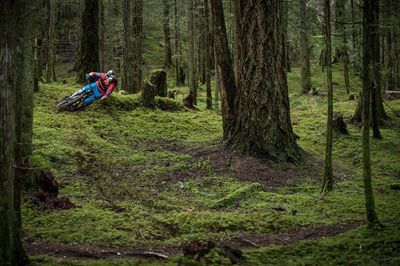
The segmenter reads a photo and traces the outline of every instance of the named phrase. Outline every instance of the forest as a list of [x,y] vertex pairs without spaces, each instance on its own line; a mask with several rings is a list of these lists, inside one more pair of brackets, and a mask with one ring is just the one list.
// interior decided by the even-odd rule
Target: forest
[[27,0],[0,0],[0,7],[0,195],[0,266],[41,265],[316,265],[400,265],[400,0]]

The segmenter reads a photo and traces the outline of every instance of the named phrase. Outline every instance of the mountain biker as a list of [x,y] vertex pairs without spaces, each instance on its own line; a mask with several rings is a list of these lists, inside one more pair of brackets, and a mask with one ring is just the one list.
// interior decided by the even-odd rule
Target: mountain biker
[[91,104],[95,101],[100,99],[101,101],[106,99],[112,94],[113,90],[117,87],[118,83],[116,76],[115,70],[110,70],[106,73],[94,72],[90,72],[87,76],[88,81],[91,79],[96,81],[92,82],[78,91],[78,93],[89,91],[93,93],[87,97],[83,102],[83,106],[87,106]]

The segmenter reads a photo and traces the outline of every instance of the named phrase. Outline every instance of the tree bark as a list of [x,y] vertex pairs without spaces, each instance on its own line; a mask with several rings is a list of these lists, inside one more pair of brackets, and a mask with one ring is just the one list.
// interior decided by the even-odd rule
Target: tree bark
[[123,27],[122,46],[123,51],[122,66],[122,71],[121,88],[131,93],[135,92],[134,89],[133,62],[133,56],[134,50],[133,52],[132,35],[133,31],[132,26],[132,19],[131,0],[123,0],[122,5],[122,15]]
[[132,0],[132,9],[133,41],[133,70],[132,68],[134,84],[132,91],[133,94],[139,92],[142,86],[142,61],[143,63],[142,54],[143,30],[143,0]]
[[[229,140],[232,134],[235,124],[236,115],[235,114],[235,109],[236,87],[230,51],[229,49],[222,2],[221,0],[210,1],[211,7],[212,26],[214,45],[214,52],[216,68],[216,80],[218,81],[215,88],[219,87],[221,92],[222,106],[223,130],[224,140]],[[218,92],[216,91],[216,97]]]
[[[308,93],[312,87],[311,81],[310,60],[310,48],[308,34],[307,15],[306,8],[308,0],[298,0],[299,20],[300,24],[299,25],[300,29],[299,30],[300,50],[301,66],[301,92],[304,94]],[[286,50],[286,47],[283,48]]]
[[48,83],[54,81],[56,81],[55,68],[55,51],[54,53],[55,47],[55,21],[56,5],[56,1],[54,0],[48,0],[48,9],[49,21],[48,38],[48,42],[46,72],[46,82]]
[[85,75],[90,72],[96,71],[96,72],[100,71],[99,66],[99,4],[98,0],[85,0],[84,10],[82,15],[81,26],[81,37],[79,54],[78,67],[78,82],[85,83]]
[[169,19],[170,14],[169,9],[170,11],[170,0],[163,0],[163,11],[164,9],[163,16],[163,21],[164,41],[164,68],[168,69],[169,68],[173,66],[172,59],[171,39],[170,26],[170,17]]
[[287,83],[286,62],[284,51],[282,20],[283,2],[278,0],[254,0],[252,1],[240,1],[237,19],[240,19],[239,40],[239,71],[238,86],[235,105],[236,114],[233,132],[229,140],[230,147],[243,153],[277,161],[297,162],[300,158],[300,152],[296,142],[296,137],[293,132],[291,123]]
[[[333,130],[332,126],[333,120],[333,98],[332,75],[332,60],[326,60],[327,85],[328,95],[328,102],[327,106],[328,112],[327,122],[326,141],[326,145],[325,160],[323,177],[322,188],[322,194],[326,192],[332,191],[333,187],[333,181],[332,158],[332,148]],[[324,0],[324,12],[325,41],[326,57],[330,59],[332,54],[331,35],[331,24],[330,0]]]
[[15,189],[15,174],[16,154],[15,150],[16,136],[16,124],[17,118],[16,109],[18,106],[17,95],[21,95],[21,83],[17,84],[16,67],[24,63],[19,61],[22,57],[22,53],[27,52],[33,53],[32,46],[32,38],[29,51],[23,51],[24,48],[22,44],[24,34],[18,30],[23,30],[23,22],[30,22],[27,17],[21,18],[27,11],[26,7],[29,2],[4,0],[0,2],[0,15],[2,19],[0,21],[1,34],[0,43],[0,64],[2,71],[2,75],[0,75],[0,81],[2,85],[0,92],[0,155],[0,243],[0,265],[27,265],[29,261],[23,248],[20,238],[20,232],[18,215],[20,211],[15,203],[20,195]]
[[104,71],[105,67],[105,58],[106,60],[105,53],[105,19],[104,4],[104,0],[99,0],[99,66],[102,71]]
[[204,57],[205,73],[205,77],[206,89],[207,99],[206,103],[207,105],[207,109],[212,109],[212,101],[211,80],[211,53],[212,49],[210,49],[211,38],[210,33],[209,11],[209,5],[208,0],[204,0],[204,26],[205,24],[204,31]]
[[380,74],[375,72],[376,58],[376,47],[377,29],[379,20],[378,16],[379,4],[379,0],[364,0],[363,33],[364,31],[363,50],[363,110],[362,114],[363,124],[362,135],[363,157],[363,175],[366,211],[368,223],[372,225],[378,222],[378,218],[375,209],[375,204],[374,195],[371,182],[371,172],[370,149],[369,133],[370,129],[370,99],[372,91],[377,85],[376,82],[376,76]]
[[[187,54],[188,60],[188,73],[189,97],[193,99],[189,102],[195,105],[196,105],[197,92],[196,91],[196,86],[195,81],[196,83],[195,62],[195,57],[194,59],[195,53],[195,48],[194,44],[195,40],[194,17],[194,5],[193,0],[188,0],[188,43],[188,56]],[[189,107],[189,108],[194,106],[186,106]]]
[[180,59],[181,55],[180,48],[180,35],[179,18],[177,0],[173,0],[174,12],[174,44],[175,70],[176,84],[177,86],[182,85],[181,81],[180,68]]

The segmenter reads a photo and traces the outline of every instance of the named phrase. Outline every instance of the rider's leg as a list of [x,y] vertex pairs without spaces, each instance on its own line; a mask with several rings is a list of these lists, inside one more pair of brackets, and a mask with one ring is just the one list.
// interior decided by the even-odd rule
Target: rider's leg
[[97,88],[97,84],[93,83],[95,84],[91,84],[92,94],[86,98],[84,102],[84,106],[87,106],[91,104],[95,101],[101,98],[102,97],[100,92],[99,92]]
[[87,97],[84,101],[84,106],[87,106],[91,104],[97,99],[96,95],[92,94],[91,95]]

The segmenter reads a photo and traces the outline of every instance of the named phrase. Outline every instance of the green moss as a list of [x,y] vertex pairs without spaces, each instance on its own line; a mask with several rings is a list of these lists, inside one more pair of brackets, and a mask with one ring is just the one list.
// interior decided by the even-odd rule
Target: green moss
[[[320,198],[318,181],[307,178],[292,187],[278,188],[272,192],[263,190],[258,183],[240,181],[228,172],[221,172],[213,167],[218,160],[200,152],[220,143],[222,137],[221,116],[216,112],[204,110],[205,88],[199,88],[199,111],[180,109],[180,103],[174,112],[144,109],[139,106],[140,99],[138,95],[120,95],[116,93],[105,103],[95,103],[92,109],[76,113],[61,113],[56,111],[55,105],[58,100],[78,89],[79,84],[41,84],[41,91],[35,95],[34,124],[34,139],[35,147],[32,159],[33,166],[49,169],[54,173],[62,186],[59,196],[66,196],[82,208],[56,212],[41,212],[29,205],[29,195],[23,205],[23,232],[28,238],[52,240],[68,243],[82,243],[100,246],[120,246],[177,245],[193,239],[218,239],[253,233],[272,233],[311,227],[323,224],[335,224],[343,221],[365,219],[364,199],[361,175],[361,136],[359,128],[349,125],[350,136],[334,136],[333,155],[335,163],[335,177],[337,181],[333,192]],[[306,252],[300,254],[305,264],[344,263],[344,258],[354,259],[359,252],[356,247],[365,240],[368,247],[355,264],[370,258],[367,253],[374,248],[385,249],[387,236],[399,237],[398,229],[385,230],[376,238],[364,234],[348,235],[333,241],[319,241],[297,246],[267,248],[248,253],[250,265],[263,264],[271,256],[271,264],[282,264],[286,255],[291,264],[303,264],[295,255],[304,248]],[[313,70],[313,85],[319,88],[320,96],[298,95],[299,70],[295,68],[289,77],[292,122],[301,147],[318,159],[323,160],[325,138],[326,116],[325,75],[316,66]],[[400,119],[393,118],[391,127],[381,129],[384,139],[380,141],[371,140],[375,194],[378,214],[383,223],[392,224],[400,219],[397,191],[390,190],[389,186],[400,179],[400,142],[398,137]],[[357,102],[349,101],[343,86],[342,69],[334,66],[334,79],[339,84],[335,88],[335,111],[349,118]],[[166,106],[173,106],[182,100],[188,88],[178,87],[178,101],[156,98]],[[388,249],[383,251],[389,264],[396,262],[393,240],[388,240]],[[341,252],[340,244],[350,240],[351,244],[343,259],[335,259],[333,255]],[[359,79],[353,75],[351,93],[356,95],[360,85]],[[65,265],[97,265],[90,261],[84,262],[66,260]],[[400,108],[400,100],[390,102],[395,111]],[[282,212],[274,210],[277,205],[287,210]],[[370,262],[383,261],[379,254],[370,252],[380,257]],[[321,258],[325,251],[329,256]]]

